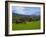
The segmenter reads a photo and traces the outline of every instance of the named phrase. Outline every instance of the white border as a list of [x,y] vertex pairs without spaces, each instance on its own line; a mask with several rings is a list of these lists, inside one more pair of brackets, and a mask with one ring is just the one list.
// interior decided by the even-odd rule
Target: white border
[[[9,6],[9,10],[8,8],[9,14],[9,34],[20,34],[31,33],[37,33],[41,32],[42,34],[43,30],[43,5],[41,5],[31,4],[19,3],[10,3]],[[37,30],[24,30],[12,31],[12,6],[18,6],[29,7],[40,7],[41,9],[41,14],[40,12],[41,18],[41,29]]]

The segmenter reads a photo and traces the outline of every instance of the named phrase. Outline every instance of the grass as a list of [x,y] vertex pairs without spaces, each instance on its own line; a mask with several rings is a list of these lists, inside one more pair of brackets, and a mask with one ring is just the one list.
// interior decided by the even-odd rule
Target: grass
[[15,24],[14,22],[12,25],[12,30],[29,30],[40,29],[40,21],[31,21],[33,22],[28,22],[24,24],[24,23]]

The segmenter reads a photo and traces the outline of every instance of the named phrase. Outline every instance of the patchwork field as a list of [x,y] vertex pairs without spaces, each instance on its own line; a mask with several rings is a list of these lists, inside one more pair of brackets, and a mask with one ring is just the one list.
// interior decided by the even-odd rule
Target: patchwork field
[[13,23],[12,26],[12,30],[29,30],[40,29],[40,21],[31,21],[33,22],[28,22],[24,24],[25,23],[18,23],[20,24]]

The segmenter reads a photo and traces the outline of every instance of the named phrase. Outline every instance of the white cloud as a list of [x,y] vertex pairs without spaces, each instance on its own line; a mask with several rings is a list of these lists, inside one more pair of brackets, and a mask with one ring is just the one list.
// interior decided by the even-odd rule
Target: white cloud
[[37,6],[37,8],[33,7],[34,8],[30,7],[25,7],[17,6],[13,6],[13,9],[14,13],[26,15],[38,14],[40,13],[37,13],[41,11],[40,10]]

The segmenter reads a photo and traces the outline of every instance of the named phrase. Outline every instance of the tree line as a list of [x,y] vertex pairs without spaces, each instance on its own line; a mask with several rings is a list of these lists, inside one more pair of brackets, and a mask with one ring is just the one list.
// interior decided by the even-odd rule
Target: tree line
[[40,20],[40,16],[32,17],[26,17],[16,16],[12,16],[12,23],[26,23],[27,22],[36,21]]

